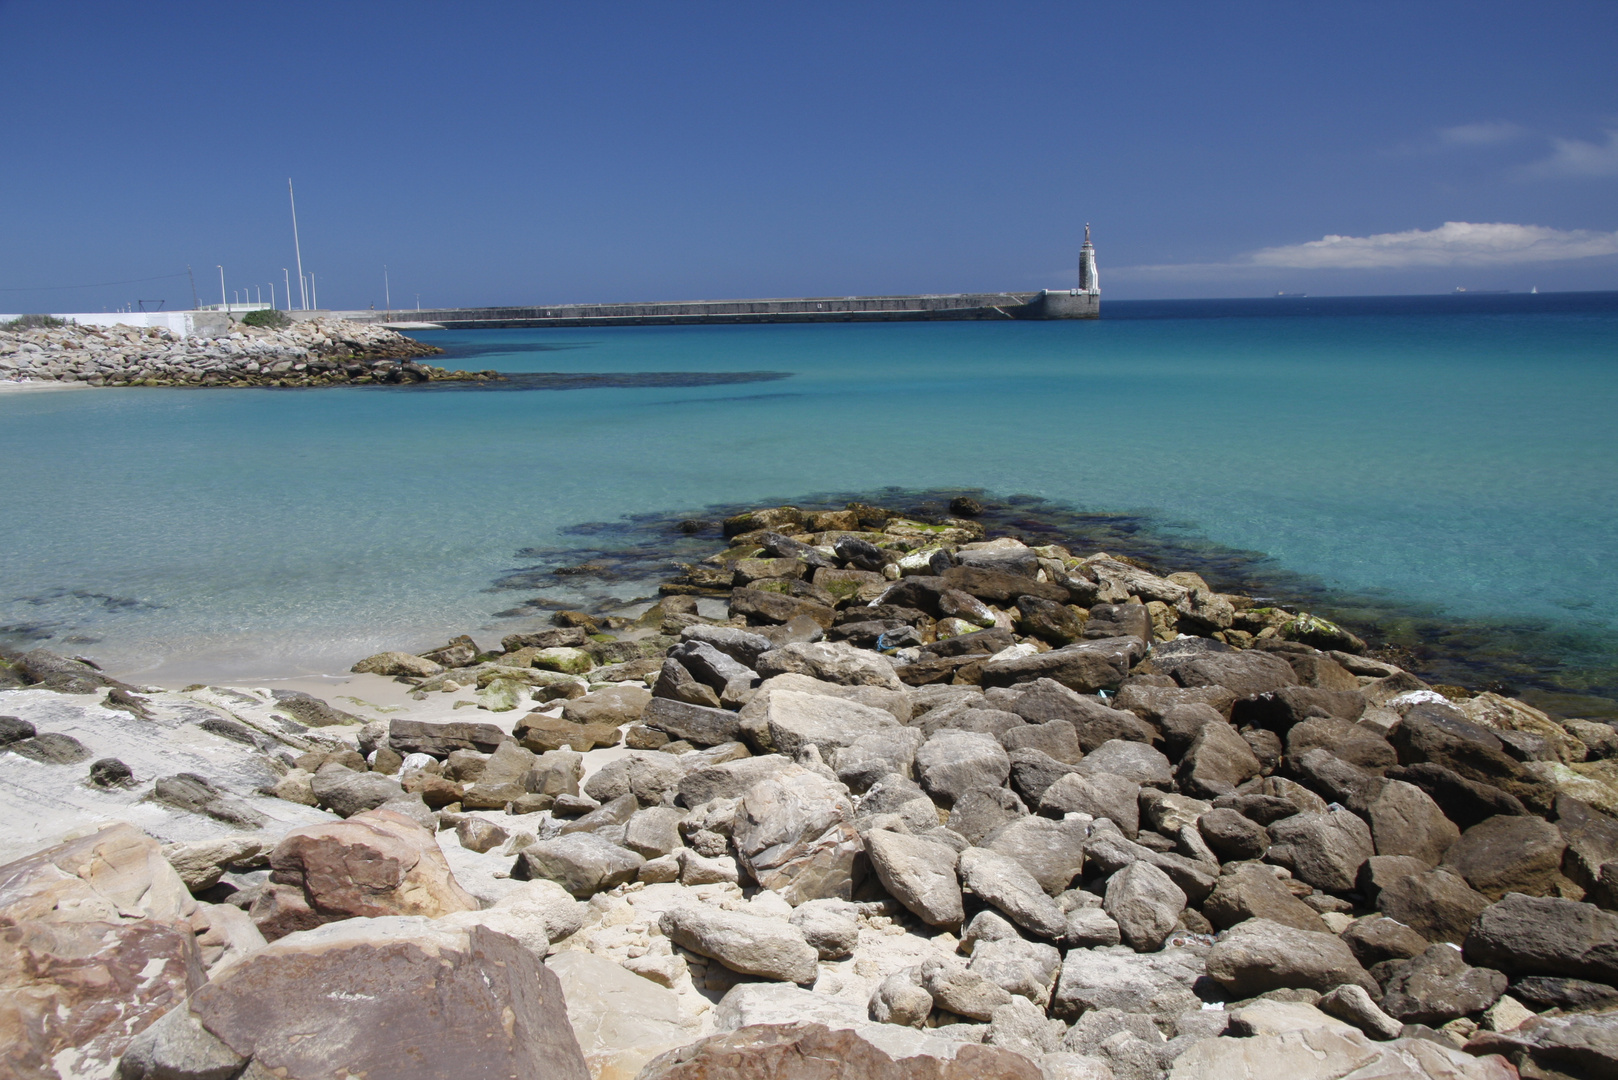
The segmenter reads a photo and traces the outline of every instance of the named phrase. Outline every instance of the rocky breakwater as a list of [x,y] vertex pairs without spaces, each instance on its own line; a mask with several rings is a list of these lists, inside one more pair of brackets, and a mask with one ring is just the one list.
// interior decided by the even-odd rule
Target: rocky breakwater
[[[1611,777],[1618,732],[1606,724],[1553,717],[1504,696],[1428,686],[1325,618],[1273,609],[1118,556],[986,537],[970,518],[923,523],[861,505],[826,515],[772,507],[727,521],[728,549],[686,568],[646,613],[559,613],[560,627],[510,635],[494,650],[463,637],[425,654],[380,653],[355,669],[404,682],[423,709],[448,701],[441,714],[323,725],[266,789],[324,821],[280,829],[260,871],[203,871],[209,854],[159,848],[191,893],[180,892],[132,829],[95,835],[153,878],[144,910],[92,881],[77,840],[0,868],[0,926],[86,917],[163,932],[115,969],[147,972],[147,983],[73,979],[67,966],[13,963],[1,977],[48,1002],[0,1033],[40,1077],[76,1045],[90,1002],[132,1002],[94,1051],[126,1077],[532,1075],[661,1080],[760,1076],[1068,1080],[1607,1077],[1618,1074],[1618,821]],[[222,965],[192,964],[181,930],[191,902],[236,912],[258,936]],[[74,694],[81,671],[39,658],[15,666],[35,693]],[[26,901],[46,887],[104,892],[104,907]],[[262,731],[274,706],[196,690],[197,703],[230,701]]]
[[180,338],[161,328],[66,326],[0,330],[0,381],[80,383],[94,386],[277,387],[407,383],[446,380],[485,380],[499,377],[495,372],[450,371],[422,363],[419,359],[443,351],[380,326],[316,318],[277,330],[237,323],[226,336]]

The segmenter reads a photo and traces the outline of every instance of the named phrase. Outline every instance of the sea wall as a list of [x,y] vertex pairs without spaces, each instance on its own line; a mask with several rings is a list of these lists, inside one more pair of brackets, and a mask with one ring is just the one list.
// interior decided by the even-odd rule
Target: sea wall
[[289,386],[412,382],[492,378],[494,373],[453,372],[419,363],[417,358],[442,351],[382,327],[335,320],[312,320],[279,330],[237,324],[226,334],[210,338],[182,336],[164,327],[70,325],[59,327],[0,330],[0,382],[80,382],[95,386]]

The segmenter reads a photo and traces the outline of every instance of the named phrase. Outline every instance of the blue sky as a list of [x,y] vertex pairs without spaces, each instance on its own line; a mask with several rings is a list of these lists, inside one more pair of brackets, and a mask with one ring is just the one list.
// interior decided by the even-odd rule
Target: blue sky
[[[317,275],[322,307],[382,307],[385,264],[395,306],[542,302],[1027,289],[1071,286],[1083,222],[1094,222],[1106,297],[1442,292],[1455,288],[1615,289],[1618,274],[1618,2],[1295,2],[654,4],[432,3],[76,3],[0,0],[0,97],[9,128],[0,194],[0,312],[99,310],[142,299],[190,307],[189,263],[205,303],[218,300],[218,263],[230,287],[279,285],[293,258],[285,180],[297,180],[304,267]],[[179,274],[155,281],[44,292],[40,290]]]

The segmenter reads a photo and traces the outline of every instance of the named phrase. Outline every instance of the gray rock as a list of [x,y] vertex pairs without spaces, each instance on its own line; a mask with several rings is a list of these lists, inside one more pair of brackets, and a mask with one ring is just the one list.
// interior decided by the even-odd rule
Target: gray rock
[[802,674],[827,682],[850,686],[865,685],[900,690],[904,687],[894,670],[892,662],[882,655],[839,642],[794,643],[761,654],[754,666],[761,677],[767,678],[786,673]]
[[1047,1018],[1042,1008],[1024,998],[1014,996],[1011,1001],[994,1010],[983,1042],[987,1045],[1000,1047],[1034,1058],[1060,1050],[1065,1024]]
[[1129,778],[1102,772],[1090,775],[1074,773],[1061,776],[1044,792],[1039,804],[1040,814],[1053,817],[1074,812],[1111,820],[1125,836],[1133,838],[1138,834],[1140,784]]
[[1126,778],[1140,785],[1171,787],[1174,781],[1172,768],[1166,756],[1145,743],[1113,739],[1107,741],[1088,753],[1075,767],[1080,773],[1088,776],[1111,775]]
[[1053,720],[1043,723],[1024,723],[1001,732],[999,737],[1002,744],[1010,754],[1023,749],[1036,749],[1057,761],[1070,764],[1078,762],[1083,755],[1075,726],[1068,720]]
[[1016,861],[997,852],[982,848],[969,848],[960,855],[959,870],[962,883],[980,898],[1003,912],[1010,920],[1036,936],[1054,940],[1062,937],[1066,928],[1065,915],[1044,891],[1034,877]]
[[927,958],[920,967],[921,984],[933,998],[935,1005],[965,1017],[985,1021],[991,1018],[995,1009],[1011,1002],[1011,994],[982,974],[972,971],[955,958],[941,955]]
[[1362,819],[1346,810],[1330,810],[1324,814],[1298,814],[1275,822],[1270,828],[1272,843],[1268,858],[1292,871],[1295,877],[1325,892],[1347,892],[1353,890],[1361,867],[1375,852],[1370,830]]
[[852,913],[857,909],[841,901],[826,899],[809,900],[798,906],[788,920],[803,933],[807,942],[815,949],[821,959],[834,960],[848,958],[858,945],[860,928],[857,920]]
[[277,708],[288,713],[299,722],[305,725],[315,727],[358,724],[363,723],[362,718],[335,708],[325,701],[302,691],[286,689],[272,690],[272,695],[277,704]]
[[1086,842],[1085,849],[1088,870],[1101,875],[1114,873],[1137,861],[1146,861],[1163,871],[1185,893],[1192,904],[1201,903],[1214,889],[1216,878],[1209,866],[1170,852],[1159,852],[1132,842],[1119,834],[1097,828]]
[[884,888],[922,921],[933,926],[958,926],[964,917],[962,894],[956,872],[958,857],[953,849],[926,839],[878,830],[866,834],[865,845],[872,867]]
[[540,879],[555,881],[577,898],[584,899],[622,883],[634,880],[645,860],[641,855],[612,843],[591,832],[566,834],[554,839],[537,841],[520,851],[512,876],[523,880]]
[[74,737],[59,733],[43,733],[30,738],[26,738],[7,744],[5,749],[20,756],[45,764],[59,765],[74,764],[86,760],[92,756],[92,751]]
[[1202,905],[1203,913],[1215,927],[1224,929],[1254,918],[1264,919],[1305,931],[1324,932],[1328,929],[1315,910],[1298,898],[1281,883],[1272,869],[1257,863],[1237,863],[1225,867],[1213,892]]
[[1083,870],[1086,827],[1082,821],[1056,821],[1041,817],[1023,817],[1010,822],[993,831],[979,842],[980,846],[1011,858],[1024,867],[1048,894],[1054,897],[1067,889]]
[[1224,687],[1243,699],[1297,684],[1297,679],[1290,665],[1278,656],[1250,650],[1224,653],[1190,653],[1171,657],[1155,656],[1152,663],[1158,671],[1171,676],[1183,687]]
[[774,890],[795,905],[807,900],[834,897],[846,900],[852,896],[856,858],[863,849],[854,825],[854,809],[842,785],[801,768],[763,780],[747,791],[738,805],[732,839],[741,865],[762,887]]
[[740,714],[744,730],[765,747],[795,757],[807,746],[813,744],[826,756],[867,734],[897,727],[899,723],[890,712],[843,698],[768,686],[759,691]]
[[1265,919],[1249,919],[1222,933],[1205,960],[1208,974],[1229,992],[1239,996],[1254,996],[1272,990],[1294,988],[1325,992],[1344,983],[1356,984],[1373,994],[1380,990],[1346,945],[1334,935],[1301,930]]
[[698,624],[682,628],[680,635],[682,642],[699,641],[710,645],[747,668],[756,670],[759,656],[772,648],[770,640],[759,634],[733,627]]
[[983,786],[1003,786],[1009,777],[1010,759],[995,737],[977,733],[944,731],[930,739],[917,750],[915,764],[922,786],[937,801],[949,806],[964,791]]
[[693,808],[720,798],[738,798],[758,782],[779,773],[797,768],[790,759],[782,755],[763,755],[704,767],[687,773],[679,782],[677,802]]
[[1522,1064],[1521,1075],[1599,1077],[1618,1075],[1618,1023],[1611,1012],[1597,1015],[1547,1016],[1533,1017],[1514,1029],[1503,1032],[1479,1032],[1466,1046],[1467,1052],[1478,1054],[1501,1054]]
[[[626,826],[631,817],[640,807],[634,795],[626,792],[606,803],[600,805],[562,826],[560,831],[562,835],[600,831],[605,836],[611,836],[618,827]],[[613,839],[613,843],[621,843],[623,833],[617,832]]]
[[1140,957],[1126,949],[1091,949],[1075,948],[1066,953],[1051,1004],[1051,1015],[1074,1020],[1090,1010],[1114,1008],[1127,1013],[1144,1013],[1163,1020],[1200,1008],[1201,1001],[1186,984],[1161,968],[1140,962]]
[[1263,858],[1270,845],[1270,835],[1263,826],[1231,808],[1213,808],[1198,819],[1199,832],[1212,850],[1223,861],[1237,861]]
[[924,734],[915,727],[895,727],[873,731],[860,735],[844,746],[837,748],[830,759],[839,779],[856,792],[864,791],[884,776],[892,772],[912,778],[915,753],[924,741]]
[[679,661],[692,676],[717,691],[721,691],[734,679],[752,681],[758,678],[758,672],[751,666],[740,662],[711,644],[700,640],[688,639],[670,649],[667,656]]
[[504,843],[510,836],[507,830],[484,818],[469,815],[462,818],[456,825],[455,830],[458,841],[463,848],[480,853],[484,853]]
[[1042,751],[1031,746],[1010,751],[1010,785],[1030,807],[1040,805],[1043,795],[1056,780],[1075,771],[1071,763],[1058,761]]
[[655,806],[635,812],[626,823],[624,846],[647,859],[652,859],[667,855],[683,847],[679,825],[686,815],[686,811],[671,807]]
[[1186,895],[1162,871],[1146,862],[1136,862],[1112,875],[1107,884],[1104,909],[1118,925],[1123,941],[1139,952],[1156,952],[1172,932],[1186,906]]
[[974,945],[968,969],[985,977],[1013,995],[1022,997],[1044,1008],[1048,1003],[1060,968],[1061,958],[1056,948],[1047,944],[1027,941],[1015,936],[991,940],[979,940]]
[[1396,920],[1373,914],[1356,920],[1339,935],[1365,967],[1369,968],[1373,965],[1391,959],[1408,959],[1424,954],[1430,943],[1415,931]]
[[1117,945],[1123,940],[1119,926],[1101,907],[1088,908],[1075,908],[1067,912],[1067,926],[1062,942],[1071,948],[1086,948]]
[[328,762],[315,773],[310,782],[316,798],[322,806],[344,818],[375,808],[406,793],[398,781],[384,775],[370,772],[356,772],[338,764]]
[[813,984],[818,974],[818,953],[808,943],[802,931],[783,920],[718,909],[707,905],[691,904],[670,909],[660,916],[659,925],[663,933],[677,945],[718,961],[734,971],[780,981]]
[[921,1028],[934,1007],[933,997],[920,984],[920,974],[915,968],[889,976],[880,983],[871,998],[868,1007],[870,1017],[877,1022]]
[[538,758],[535,754],[512,741],[508,741],[501,744],[483,765],[482,770],[474,782],[465,786],[462,803],[464,809],[502,809],[509,803],[527,794],[526,778]]
[[[1179,775],[1183,787],[1192,793],[1211,798],[1232,793],[1238,786],[1260,774],[1261,764],[1248,742],[1229,724],[1215,719],[1200,726],[1179,767]],[[1182,710],[1207,706],[1181,706]]]
[[658,678],[651,690],[653,700],[666,700],[703,708],[717,709],[721,704],[719,690],[698,679],[677,659],[671,656],[663,661]]
[[946,827],[966,838],[972,844],[980,844],[985,837],[1008,823],[1027,816],[1029,811],[1015,793],[1005,787],[986,786],[970,789],[955,799]]
[[1405,963],[1387,983],[1382,1002],[1387,1013],[1406,1023],[1436,1027],[1462,1016],[1479,1014],[1493,1004],[1506,991],[1507,979],[1501,971],[1467,965],[1458,949],[1448,943],[1440,943]]
[[981,677],[984,687],[1009,686],[1047,678],[1080,693],[1093,693],[1098,690],[1116,688],[1123,680],[1132,664],[1139,659],[1144,644],[1137,638],[1109,638],[1075,644],[1031,656],[992,660],[984,664]]
[[939,828],[939,810],[915,782],[896,774],[889,774],[871,786],[860,800],[856,817],[864,828],[869,821],[886,814],[894,814],[901,818],[909,831],[920,834]]
[[1089,751],[1112,739],[1150,742],[1154,736],[1152,728],[1133,713],[1106,705],[1094,698],[1085,696],[1052,679],[1042,678],[1009,689],[991,690],[998,708],[1008,709],[1033,724],[1042,725],[1061,720],[1072,725],[1082,750]]
[[1322,997],[1318,1004],[1321,1011],[1356,1026],[1371,1038],[1385,1041],[1398,1038],[1402,1031],[1403,1025],[1378,1007],[1364,988],[1357,985],[1348,984],[1338,986]]
[[609,762],[598,770],[583,786],[584,793],[603,804],[631,793],[641,804],[654,805],[672,799],[687,771],[687,766],[678,757],[653,751],[631,751],[623,757]]

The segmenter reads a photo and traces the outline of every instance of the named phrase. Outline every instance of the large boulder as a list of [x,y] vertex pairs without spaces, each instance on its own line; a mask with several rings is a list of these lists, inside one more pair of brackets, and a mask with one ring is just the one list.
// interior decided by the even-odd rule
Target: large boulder
[[194,928],[199,907],[164,858],[158,843],[127,824],[117,824],[0,867],[0,1075],[47,1080],[62,1076],[107,1076],[131,1039],[205,982],[204,960]]
[[485,753],[492,753],[502,741],[511,738],[499,726],[487,722],[456,721],[441,723],[395,718],[389,722],[387,745],[398,754],[423,753],[442,758],[457,750],[470,749]]
[[1027,816],[1011,821],[988,834],[978,845],[1016,860],[1027,870],[1048,894],[1055,896],[1068,889],[1083,869],[1087,828],[1082,821],[1051,820],[1043,817]]
[[1202,905],[1203,913],[1215,927],[1226,929],[1250,919],[1263,919],[1304,931],[1327,932],[1327,927],[1318,914],[1283,885],[1271,868],[1250,862],[1226,865],[1213,892]]
[[760,655],[755,666],[759,675],[765,678],[788,673],[805,675],[826,682],[849,686],[866,685],[898,690],[903,688],[891,661],[880,653],[860,649],[843,642],[799,642],[785,645]]
[[1144,646],[1138,638],[1128,637],[1082,642],[1034,655],[989,660],[982,667],[981,682],[985,687],[1005,687],[1047,678],[1082,694],[1115,689],[1125,678],[1130,668],[1139,658]]
[[1062,937],[1066,928],[1066,917],[1029,871],[1014,859],[991,850],[973,847],[960,853],[959,870],[962,883],[981,899],[1003,912],[1010,920],[1036,936],[1054,940]]
[[1428,940],[1460,943],[1477,917],[1489,904],[1488,898],[1471,888],[1464,879],[1444,868],[1412,873],[1400,873],[1381,887],[1376,897],[1376,908],[1384,915],[1405,924]]
[[1387,982],[1381,1008],[1388,1014],[1407,1023],[1436,1027],[1462,1016],[1479,1014],[1495,1003],[1506,990],[1507,978],[1500,971],[1467,965],[1459,950],[1448,944],[1438,944],[1401,966]]
[[1188,652],[1170,656],[1155,656],[1151,664],[1158,672],[1169,675],[1182,687],[1222,687],[1242,698],[1249,698],[1297,684],[1298,680],[1291,666],[1279,656],[1251,650],[1223,652]]
[[288,1080],[324,1080],[335,1075],[429,1080],[445,1076],[540,1076],[586,1080],[590,1075],[569,1022],[558,979],[515,940],[481,927],[447,927],[422,918],[384,917],[346,921],[288,935],[247,957],[191,995],[190,1001],[138,1038],[127,1054],[119,1075],[126,1080],[163,1080],[174,1077],[276,1076]]
[[1397,1078],[1401,1080],[1515,1080],[1516,1071],[1499,1057],[1474,1057],[1451,1046],[1420,1038],[1405,1038],[1380,1043],[1340,1022],[1330,1027],[1301,1027],[1242,1038],[1218,1037],[1197,1041],[1175,1060],[1170,1080],[1226,1080],[1233,1077],[1283,1077],[1287,1080],[1339,1080],[1343,1078]]
[[1511,976],[1554,976],[1597,981],[1618,986],[1618,915],[1588,904],[1553,898],[1511,894],[1482,911],[1466,937],[1463,948],[1466,959],[1473,964],[1497,969]]
[[873,830],[865,837],[865,847],[873,869],[885,890],[928,925],[950,927],[958,926],[964,917],[962,895],[957,876],[958,854],[952,847],[923,838],[882,830]]
[[1431,865],[1436,865],[1461,835],[1458,827],[1447,818],[1434,800],[1417,786],[1401,781],[1390,781],[1384,785],[1366,810],[1377,855],[1403,855],[1419,858]]
[[929,1037],[891,1025],[833,1028],[816,1023],[749,1026],[710,1037],[662,1055],[647,1065],[639,1080],[715,1080],[768,1077],[772,1080],[830,1080],[834,1077],[858,1077],[862,1080],[1042,1080],[1041,1068],[1027,1057],[1002,1048]]
[[1066,953],[1050,1007],[1053,1016],[1073,1020],[1089,1010],[1117,1009],[1127,1013],[1145,1013],[1165,1020],[1200,1009],[1202,1002],[1186,983],[1162,967],[1146,963],[1128,948],[1115,946],[1111,948],[1074,948]]
[[1139,952],[1154,952],[1161,948],[1186,906],[1186,896],[1163,871],[1147,862],[1135,862],[1117,872],[1108,880],[1103,908],[1119,927],[1123,941]]
[[664,732],[672,738],[686,740],[698,746],[712,746],[740,739],[742,731],[741,719],[738,714],[724,709],[688,703],[669,697],[653,697],[642,711],[641,722],[647,726]]
[[986,734],[946,729],[933,736],[917,750],[914,761],[920,783],[935,800],[947,806],[972,788],[1004,786],[1009,776],[1011,759],[996,738]]
[[1528,816],[1495,816],[1467,829],[1449,849],[1444,858],[1444,865],[1466,879],[1471,886],[1491,900],[1499,900],[1510,892],[1541,896],[1555,895],[1566,881],[1560,871],[1566,843],[1560,829],[1542,819]]
[[645,861],[643,856],[592,832],[579,831],[565,834],[549,840],[536,841],[520,851],[511,875],[520,879],[555,881],[578,899],[587,899],[597,893],[635,879]]
[[1239,996],[1253,996],[1277,989],[1310,989],[1323,993],[1344,983],[1359,985],[1371,994],[1379,994],[1379,988],[1344,942],[1333,934],[1301,930],[1265,919],[1249,919],[1222,933],[1207,956],[1207,974],[1228,991]]
[[1267,858],[1292,870],[1294,876],[1318,889],[1328,892],[1347,892],[1353,890],[1361,868],[1375,852],[1371,831],[1362,818],[1344,809],[1335,809],[1323,814],[1301,813],[1284,818],[1268,826],[1273,841]]
[[794,905],[817,898],[850,899],[855,882],[856,859],[863,848],[854,826],[854,809],[843,786],[805,769],[763,780],[746,792],[737,808],[733,838],[740,865],[763,887],[776,891]]
[[898,721],[887,711],[844,698],[776,687],[764,687],[749,701],[740,714],[739,721],[747,738],[761,749],[777,751],[795,757],[808,745],[816,745],[823,758],[831,758],[837,749],[848,745],[863,735],[898,726]]
[[1465,1046],[1467,1052],[1476,1055],[1502,1056],[1518,1065],[1522,1076],[1607,1078],[1618,1074],[1618,1015],[1610,1011],[1593,1015],[1533,1016],[1517,1027],[1504,1031],[1479,1031]]
[[271,878],[254,902],[250,915],[262,934],[271,941],[292,932],[350,918],[407,915],[431,918],[480,907],[477,901],[459,885],[433,835],[408,817],[385,809],[367,811],[342,822],[304,827],[287,833],[270,853]]
[[779,981],[810,985],[818,977],[818,953],[807,941],[802,931],[785,920],[734,911],[727,911],[701,904],[689,904],[668,909],[659,918],[660,930],[675,944],[718,961],[733,971]]
[[648,1061],[667,1050],[690,1042],[698,1032],[684,1022],[676,993],[607,959],[583,950],[566,950],[544,962],[559,981],[569,1021],[593,1080],[633,1080]]

